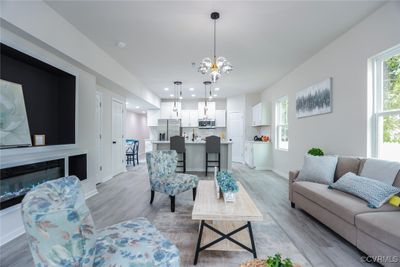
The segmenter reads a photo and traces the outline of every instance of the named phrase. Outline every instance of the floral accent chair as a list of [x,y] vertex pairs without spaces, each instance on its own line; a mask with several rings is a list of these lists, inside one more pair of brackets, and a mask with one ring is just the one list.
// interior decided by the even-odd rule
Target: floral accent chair
[[175,196],[180,193],[184,192],[191,189],[193,190],[193,200],[195,200],[196,194],[196,190],[199,180],[197,176],[195,175],[179,173],[175,173],[177,165],[177,152],[174,150],[163,150],[161,151],[146,152],[146,157],[148,172],[150,180],[151,192],[151,197],[150,204],[153,203],[155,191],[156,192],[164,193],[169,195],[171,200],[171,212],[175,212]]
[[118,266],[179,266],[180,258],[178,249],[155,228],[150,222],[143,218],[127,221],[96,231],[91,214],[85,202],[79,179],[75,175],[43,183],[27,193],[22,202],[22,216],[29,244],[34,261],[36,267],[59,266],[99,267]]

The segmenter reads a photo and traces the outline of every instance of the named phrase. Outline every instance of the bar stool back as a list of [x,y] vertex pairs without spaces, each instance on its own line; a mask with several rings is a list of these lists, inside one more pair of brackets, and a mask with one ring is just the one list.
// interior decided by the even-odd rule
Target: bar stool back
[[[221,140],[220,142],[220,137],[216,136],[210,136],[206,137],[206,169],[205,171],[207,177],[208,173],[208,168],[213,167],[218,167],[218,170],[220,170],[221,163],[220,162],[220,150],[221,144],[220,146]],[[217,154],[217,160],[209,160],[208,157],[209,153],[216,154]],[[209,163],[214,163],[214,165],[209,165]]]
[[134,153],[133,160],[135,166],[135,160],[138,166],[139,164],[139,140],[135,140],[134,143],[134,151],[133,151]]
[[179,158],[178,159],[178,164],[181,163],[183,164],[181,165],[177,165],[177,168],[182,168],[184,174],[186,171],[186,153],[185,142],[185,138],[181,136],[174,136],[170,138],[170,150],[174,150],[177,152],[178,156],[179,157],[179,154],[182,154],[182,160],[179,160]]

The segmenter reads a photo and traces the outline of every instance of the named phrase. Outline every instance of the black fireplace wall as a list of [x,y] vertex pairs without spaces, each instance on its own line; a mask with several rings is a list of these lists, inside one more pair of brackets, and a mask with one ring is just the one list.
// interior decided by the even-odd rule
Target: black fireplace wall
[[41,61],[8,46],[0,43],[0,61],[1,66],[0,79],[20,84],[22,86],[30,131],[31,135],[42,134],[46,135],[46,145],[75,144],[75,119],[76,77],[70,74]]

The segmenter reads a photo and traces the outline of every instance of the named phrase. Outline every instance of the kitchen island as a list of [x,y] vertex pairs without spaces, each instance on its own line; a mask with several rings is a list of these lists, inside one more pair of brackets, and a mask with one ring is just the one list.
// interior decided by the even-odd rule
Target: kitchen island
[[[205,149],[206,145],[205,141],[185,141],[186,149],[186,171],[193,172],[205,172]],[[221,157],[221,170],[225,170],[232,171],[232,141],[221,141],[221,147],[220,151]],[[150,141],[152,144],[152,150],[170,150],[170,141]],[[209,160],[217,160],[217,154],[209,154]],[[213,169],[209,167],[209,173],[213,173]]]

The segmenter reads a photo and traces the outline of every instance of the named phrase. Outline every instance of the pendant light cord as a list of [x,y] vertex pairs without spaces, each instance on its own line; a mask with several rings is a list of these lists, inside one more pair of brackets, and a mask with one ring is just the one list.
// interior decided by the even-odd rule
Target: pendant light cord
[[214,60],[216,63],[216,19],[214,19]]

